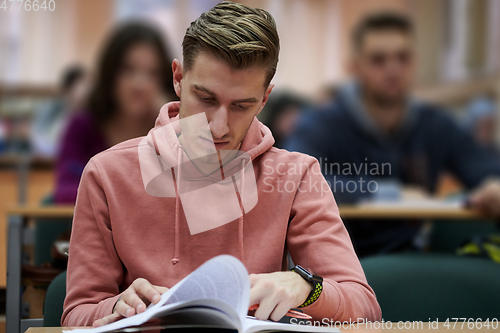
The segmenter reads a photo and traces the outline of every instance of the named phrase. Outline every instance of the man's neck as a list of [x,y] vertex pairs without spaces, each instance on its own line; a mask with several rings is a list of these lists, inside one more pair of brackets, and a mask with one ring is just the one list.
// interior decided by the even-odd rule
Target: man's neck
[[391,134],[396,133],[403,121],[406,105],[403,103],[396,103],[384,105],[365,95],[364,95],[362,99],[363,106],[379,128],[386,133]]

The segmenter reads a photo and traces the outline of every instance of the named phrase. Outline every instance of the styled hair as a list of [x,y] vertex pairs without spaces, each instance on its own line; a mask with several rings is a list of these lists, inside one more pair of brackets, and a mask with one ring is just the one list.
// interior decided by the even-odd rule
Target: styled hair
[[93,115],[98,123],[102,124],[109,119],[118,111],[114,93],[117,79],[123,64],[127,52],[134,46],[141,44],[147,44],[157,53],[160,64],[160,90],[171,100],[177,99],[173,86],[172,76],[173,76],[171,65],[173,59],[164,41],[164,37],[156,27],[148,23],[137,21],[130,21],[122,24],[115,29],[108,38],[101,52],[99,61],[97,67],[95,81],[89,97],[88,106],[89,110]]
[[224,0],[192,22],[188,28],[182,42],[183,54],[183,69],[189,71],[192,67],[196,56],[202,51],[207,52],[228,63],[231,67],[239,69],[257,66],[264,67],[267,73],[265,83],[266,88],[275,74],[279,56],[279,39],[274,18],[267,11]]
[[390,31],[396,31],[410,36],[414,36],[414,26],[411,19],[403,14],[395,12],[381,12],[373,14],[367,16],[359,22],[353,32],[352,39],[353,48],[356,49],[362,46],[363,40],[366,35],[371,32]]

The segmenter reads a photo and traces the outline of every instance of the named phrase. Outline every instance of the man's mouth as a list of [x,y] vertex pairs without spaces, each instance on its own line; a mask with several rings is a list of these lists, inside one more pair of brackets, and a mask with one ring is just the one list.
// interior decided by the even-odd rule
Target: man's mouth
[[216,149],[217,150],[221,150],[225,148],[228,145],[229,141],[214,141],[205,137],[201,136],[200,137],[200,138],[203,142],[204,140],[206,144],[212,143],[212,141],[214,145]]
[[220,150],[224,149],[224,147],[230,142],[226,141],[222,141],[220,142],[214,142],[214,143],[216,150]]

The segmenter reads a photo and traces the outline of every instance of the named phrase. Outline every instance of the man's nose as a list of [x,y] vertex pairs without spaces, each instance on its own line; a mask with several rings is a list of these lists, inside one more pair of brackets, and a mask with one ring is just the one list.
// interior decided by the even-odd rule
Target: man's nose
[[229,132],[228,123],[228,112],[226,107],[222,106],[214,113],[213,113],[211,118],[209,122],[209,127],[215,140],[216,139],[221,138]]

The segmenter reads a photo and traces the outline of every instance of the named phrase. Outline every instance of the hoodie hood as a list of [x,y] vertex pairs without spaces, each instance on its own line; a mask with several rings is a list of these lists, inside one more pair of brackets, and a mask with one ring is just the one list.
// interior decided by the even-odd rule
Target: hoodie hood
[[[257,188],[255,175],[251,161],[271,148],[275,141],[270,130],[255,117],[252,122],[235,157],[215,170],[208,173],[200,170],[199,163],[191,161],[178,139],[182,131],[181,123],[186,119],[179,119],[179,112],[180,102],[171,102],[162,107],[153,128],[143,140],[139,146],[139,158],[144,185],[147,193],[157,197],[176,197],[174,251],[173,265],[179,262],[179,216],[181,202],[191,234],[195,234],[213,229],[235,220],[239,219],[239,236],[240,254],[242,261],[244,256],[243,237],[243,220],[245,213],[249,212],[257,203]],[[205,114],[201,113],[187,118],[202,129],[207,128],[207,124]],[[213,147],[213,153],[218,153]]]
[[413,98],[408,99],[403,120],[397,132],[392,135],[390,135],[383,131],[376,123],[372,117],[367,111],[360,98],[361,94],[361,87],[358,81],[352,81],[339,88],[338,98],[347,106],[347,114],[364,133],[368,134],[383,144],[393,145],[396,143],[401,143],[409,135],[411,131],[416,125],[419,114],[420,105],[419,101]]
[[[177,158],[177,152],[181,144],[177,138],[181,133],[181,128],[179,118],[179,114],[180,102],[171,102],[166,104],[161,108],[158,116],[155,122],[155,127],[151,129],[147,136],[147,144],[151,147],[155,147],[155,132],[161,128],[168,128],[168,134],[163,138],[169,141],[164,143],[166,147],[159,152],[162,157],[169,165],[175,165],[178,163]],[[265,152],[272,147],[275,141],[269,128],[262,123],[255,117],[252,122],[241,144],[240,151],[246,152],[252,160]],[[236,164],[231,161],[226,164]]]

